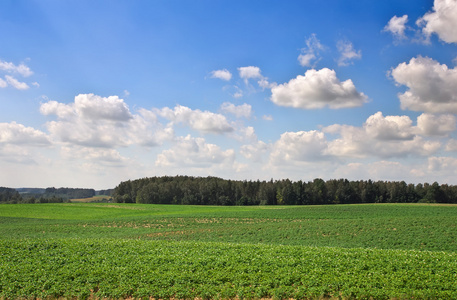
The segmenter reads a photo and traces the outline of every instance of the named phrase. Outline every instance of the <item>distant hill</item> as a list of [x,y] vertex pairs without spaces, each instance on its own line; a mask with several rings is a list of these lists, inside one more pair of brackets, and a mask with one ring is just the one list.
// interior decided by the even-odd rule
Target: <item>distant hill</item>
[[27,193],[32,194],[44,194],[46,189],[42,188],[16,188],[16,192],[17,191],[21,194]]

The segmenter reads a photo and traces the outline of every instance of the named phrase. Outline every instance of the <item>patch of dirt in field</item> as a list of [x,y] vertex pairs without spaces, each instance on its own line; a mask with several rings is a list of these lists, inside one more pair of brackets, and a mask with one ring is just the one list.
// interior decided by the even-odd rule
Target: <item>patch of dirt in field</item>
[[105,207],[112,208],[128,209],[131,210],[145,210],[145,208],[138,207],[122,206],[118,205],[114,205],[110,204],[111,205],[91,205],[91,207],[98,207],[107,208]]
[[214,230],[210,229],[199,229],[197,230],[184,230],[170,231],[151,233],[147,234],[144,236],[151,237],[163,237],[181,235],[192,235],[198,233],[207,232],[211,232]]

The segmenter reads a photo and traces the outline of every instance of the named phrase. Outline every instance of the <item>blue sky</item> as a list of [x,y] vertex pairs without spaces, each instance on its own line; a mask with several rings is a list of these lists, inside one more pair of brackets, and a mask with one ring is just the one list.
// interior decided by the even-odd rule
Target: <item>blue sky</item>
[[21,187],[67,186],[72,187],[110,188],[125,180],[151,176],[172,175],[215,176],[231,179],[282,179],[305,180],[338,178],[384,180],[457,184],[457,118],[457,0],[415,1],[83,1],[2,1],[0,17],[0,186]]

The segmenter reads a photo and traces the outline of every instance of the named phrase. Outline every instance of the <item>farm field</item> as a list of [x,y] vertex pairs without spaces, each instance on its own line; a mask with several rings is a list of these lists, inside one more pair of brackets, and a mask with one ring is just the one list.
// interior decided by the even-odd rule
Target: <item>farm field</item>
[[332,298],[355,299],[406,299],[457,298],[457,205],[381,204],[320,206],[227,207],[84,203],[67,203],[63,204],[0,205],[0,298],[108,298],[149,297],[165,299],[235,299],[285,298],[306,299]]
[[83,198],[71,199],[69,200],[73,203],[81,203],[100,202],[106,201],[112,197],[104,195],[99,195],[97,196],[90,197],[88,198]]

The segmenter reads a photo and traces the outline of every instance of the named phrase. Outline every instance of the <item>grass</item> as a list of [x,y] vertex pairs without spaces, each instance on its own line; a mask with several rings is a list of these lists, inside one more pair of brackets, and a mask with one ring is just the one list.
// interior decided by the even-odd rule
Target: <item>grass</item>
[[366,204],[362,205],[243,207],[148,205],[98,203],[64,203],[66,204],[0,205],[0,298],[37,298],[106,297],[111,298],[144,297],[188,299],[194,298],[221,299],[243,298],[247,299],[274,298],[317,299],[321,297],[340,297],[344,299],[432,299],[446,299],[457,298],[457,205],[397,204]]

